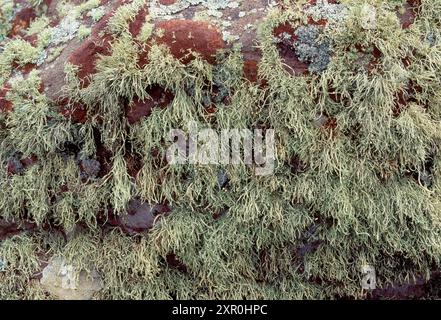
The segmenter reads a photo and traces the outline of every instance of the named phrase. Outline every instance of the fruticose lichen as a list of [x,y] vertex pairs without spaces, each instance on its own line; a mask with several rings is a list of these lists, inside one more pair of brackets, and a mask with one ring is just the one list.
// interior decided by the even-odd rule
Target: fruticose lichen
[[[417,17],[410,28],[403,28],[396,13],[397,1],[341,1],[340,5],[318,0],[314,9],[283,0],[284,6],[274,7],[258,25],[255,61],[245,56],[245,48],[224,46],[211,61],[203,58],[204,51],[187,35],[185,46],[195,49],[186,56],[174,49],[180,39],[164,40],[167,30],[157,31],[157,19],[169,19],[185,7],[161,6],[155,1],[135,0],[118,7],[100,30],[93,29],[67,60],[50,64],[50,54],[77,42],[78,31],[100,1],[87,1],[79,6],[68,2],[59,3],[60,25],[43,28],[44,20],[34,22],[27,34],[39,30],[35,44],[24,39],[24,35],[2,42],[0,56],[1,103],[10,103],[0,114],[0,220],[15,227],[0,242],[0,261],[8,261],[0,274],[0,299],[45,299],[57,297],[43,289],[38,277],[46,261],[58,256],[77,269],[100,277],[104,286],[93,297],[107,299],[306,299],[370,298],[373,293],[361,287],[363,265],[374,266],[378,289],[420,278],[427,280],[441,268],[441,78],[441,44],[428,34],[440,26],[441,0],[421,0]],[[197,164],[174,166],[166,162],[167,137],[171,129],[191,130],[193,125],[214,130],[259,128],[276,130],[276,163],[273,176],[255,176],[255,168],[243,164],[218,166]],[[288,72],[284,58],[274,41],[274,30],[281,26],[287,30],[284,37],[291,44],[290,59],[308,66],[303,73]],[[65,66],[65,84],[58,99],[50,99],[45,80],[52,66]],[[365,3],[376,5],[375,28],[367,28],[360,17]],[[221,10],[235,1],[181,1],[180,5],[200,5]],[[251,66],[256,66],[256,80],[245,77]],[[133,21],[142,26],[139,35],[133,36]],[[137,111],[142,115],[129,122],[128,113]],[[150,9],[139,19],[138,14],[146,5]],[[39,64],[30,71],[23,68],[29,64]],[[318,22],[309,19],[315,9]],[[85,54],[79,60],[72,59],[75,54]],[[213,37],[221,37],[221,32],[212,32]],[[435,298],[431,290],[424,297]]]

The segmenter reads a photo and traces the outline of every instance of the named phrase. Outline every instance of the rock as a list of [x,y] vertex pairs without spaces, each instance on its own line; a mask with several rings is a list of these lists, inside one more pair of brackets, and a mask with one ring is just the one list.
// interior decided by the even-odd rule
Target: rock
[[291,171],[292,174],[300,174],[305,172],[309,169],[309,165],[300,159],[300,157],[296,155],[294,155],[290,160],[289,164]]
[[25,231],[30,231],[34,229],[35,229],[36,225],[27,221],[22,222],[20,226],[16,223],[13,221],[9,221],[2,218],[0,218],[0,241],[4,240]]
[[166,255],[166,261],[169,267],[170,267],[179,271],[183,273],[188,273],[188,269],[187,266],[180,261],[175,254],[171,253]]
[[154,37],[158,44],[164,44],[168,46],[172,55],[184,63],[187,63],[194,59],[193,53],[197,53],[205,60],[212,64],[215,64],[215,57],[218,50],[225,48],[225,43],[222,38],[222,36],[218,29],[209,23],[203,21],[181,20],[176,19],[172,20],[159,22],[156,26],[156,30],[164,30]]
[[67,118],[72,120],[75,123],[85,123],[87,120],[87,110],[85,106],[81,104],[77,103],[71,104],[70,105],[67,99],[62,99],[58,104],[58,111]]
[[361,282],[361,285],[364,290],[372,290],[376,289],[376,274],[375,267],[371,265],[364,265],[362,268],[362,273],[364,276]]
[[[77,44],[73,46],[68,57],[66,62],[68,62],[79,67],[79,71],[78,76],[81,81],[82,79],[82,86],[87,87],[90,82],[88,77],[96,72],[96,65],[99,55],[106,55],[110,54],[110,49],[112,38],[106,31],[107,24],[109,20],[114,14],[117,9],[127,1],[123,0],[118,0],[113,2],[113,4],[108,6],[106,13],[93,27],[91,32],[91,36],[81,44],[74,40]],[[108,1],[103,1],[102,5],[107,4]]]
[[226,171],[224,170],[220,170],[218,173],[218,178],[217,176],[218,184],[218,188],[221,189],[225,188],[228,184],[230,179]]
[[111,226],[116,227],[120,227],[122,231],[129,235],[136,235],[150,230],[156,223],[161,216],[170,213],[170,208],[166,205],[151,205],[136,199],[134,199],[129,202],[126,213],[118,216],[111,214],[107,220],[107,223]]
[[403,6],[402,8],[398,8],[398,10],[397,15],[403,28],[409,28],[414,22],[417,17],[419,10],[420,5],[421,7],[421,0],[407,0]]
[[11,104],[13,103],[6,99],[7,92],[10,90],[10,87],[8,86],[4,86],[0,91],[0,112],[3,112],[12,111],[13,105]]
[[22,174],[27,168],[31,166],[35,163],[37,162],[37,158],[33,156],[32,157],[22,158],[22,154],[16,153],[8,159],[6,166],[7,171],[9,175]]
[[422,92],[422,88],[414,82],[412,81],[402,88],[396,93],[393,111],[394,116],[397,117],[405,110],[407,109],[410,103],[417,103],[417,95]]
[[143,25],[145,22],[146,17],[148,13],[148,10],[144,7],[140,9],[138,13],[134,19],[129,25],[129,31],[133,37],[134,38],[136,38],[139,34]]
[[175,3],[177,1],[175,0],[159,0],[159,3],[163,5],[171,5]]
[[23,165],[19,159],[15,157],[13,157],[7,161],[7,172],[10,174],[20,174],[24,171],[24,167]]
[[57,257],[53,257],[43,270],[40,282],[45,290],[55,297],[61,300],[90,300],[96,292],[100,291],[103,287],[102,281],[96,270],[89,275],[84,271],[78,271],[73,265],[69,265],[63,258]]
[[146,203],[144,203],[138,200],[132,200],[129,204],[127,214],[120,217],[121,225],[126,232],[130,234],[136,233],[140,233],[148,230],[152,228],[155,224],[159,216],[170,211],[168,207],[163,205],[156,205],[152,206]]
[[12,22],[12,28],[10,33],[9,36],[15,36],[20,34],[22,30],[23,30],[27,29],[30,25],[30,24],[37,16],[34,9],[31,7],[26,7],[21,10],[16,14],[14,19]]
[[296,38],[294,29],[290,24],[286,23],[281,25],[274,29],[273,34],[277,41],[277,47],[281,58],[284,63],[284,67],[286,71],[293,75],[302,75],[308,73],[308,64],[300,60],[295,51],[293,44]]
[[159,86],[153,86],[148,89],[148,93],[151,97],[141,101],[139,98],[136,98],[130,103],[125,107],[126,114],[129,124],[134,124],[141,120],[142,118],[147,117],[151,114],[153,108],[158,107],[163,108],[170,104],[174,97],[172,93]]
[[428,280],[421,276],[417,276],[414,280],[410,280],[403,283],[398,283],[390,284],[382,288],[378,288],[374,290],[371,294],[369,298],[372,299],[403,300],[414,299],[422,299],[440,295],[441,285],[441,273],[438,269],[438,271],[432,271]]
[[92,159],[84,159],[80,161],[81,176],[82,178],[95,179],[98,175],[101,169],[101,165],[99,161]]
[[248,80],[253,83],[256,83],[258,79],[258,65],[261,57],[257,57],[253,59],[246,59],[244,62],[244,67],[243,71],[244,73],[244,77]]
[[79,66],[78,77],[82,82],[82,86],[87,87],[90,82],[89,76],[90,76],[96,72],[96,63],[98,59],[99,55],[106,55],[110,54],[110,49],[111,43],[109,38],[102,39],[94,36],[83,43],[79,48],[74,51],[68,61],[74,65]]

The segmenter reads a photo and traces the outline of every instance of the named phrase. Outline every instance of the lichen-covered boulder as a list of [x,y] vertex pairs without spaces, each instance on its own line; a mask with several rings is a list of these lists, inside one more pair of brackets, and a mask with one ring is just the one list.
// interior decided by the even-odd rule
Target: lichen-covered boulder
[[[441,149],[441,67],[440,0],[339,1],[335,0],[89,0],[39,1],[5,0],[0,5],[0,299],[320,299],[366,299],[439,298],[441,258]],[[234,129],[269,142],[264,147],[248,144],[247,137],[234,144]],[[207,165],[207,154],[216,149],[224,152],[213,163]],[[245,150],[239,160],[228,157],[237,146]],[[182,162],[170,160],[170,150],[174,147]],[[258,175],[270,161],[273,169],[266,175]],[[272,154],[264,164],[259,150]],[[218,147],[224,133],[227,146]]]

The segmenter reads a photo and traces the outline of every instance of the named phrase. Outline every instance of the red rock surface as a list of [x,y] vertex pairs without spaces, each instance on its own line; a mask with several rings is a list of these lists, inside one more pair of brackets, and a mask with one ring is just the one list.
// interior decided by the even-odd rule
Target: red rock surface
[[183,20],[170,20],[168,21],[161,21],[156,26],[156,30],[161,29],[165,32],[162,37],[156,36],[155,39],[157,43],[167,45],[170,49],[171,54],[178,59],[180,59],[183,63],[187,63],[194,59],[193,52],[197,53],[205,60],[214,65],[217,51],[226,47],[221,34],[217,28],[209,23],[201,21]]
[[421,0],[408,0],[404,5],[404,12],[398,12],[397,14],[403,28],[409,28],[414,22],[417,17],[419,10],[420,5],[421,7]]
[[0,90],[0,112],[4,112],[11,111],[13,107],[11,102],[6,99],[7,92],[10,90],[10,87],[7,85]]
[[244,65],[243,69],[244,77],[248,80],[253,83],[256,83],[258,80],[258,67],[261,57],[257,55],[253,55],[255,56],[248,56],[248,60],[246,57],[244,60]]
[[0,218],[0,241],[2,241],[14,235],[16,235],[22,232],[27,231],[33,230],[36,226],[33,224],[28,222],[24,222],[23,225],[20,226],[14,222],[8,221],[2,218]]
[[71,119],[73,122],[78,123],[85,123],[87,120],[87,110],[85,106],[81,104],[77,103],[73,104],[69,104],[68,99],[63,99],[65,100],[60,101],[58,105],[58,109],[60,113],[64,115],[67,118]]
[[83,81],[83,87],[87,87],[90,82],[89,77],[96,72],[96,63],[100,55],[106,55],[110,54],[110,43],[109,39],[101,39],[96,37],[92,37],[92,38],[86,41],[73,53],[69,59],[69,62],[79,67],[78,74],[78,78]]
[[139,33],[142,27],[145,22],[145,19],[148,13],[148,10],[144,7],[142,8],[141,8],[135,18],[129,25],[129,31],[132,35],[134,37],[138,36]]
[[144,117],[148,117],[151,113],[153,108],[158,107],[162,108],[167,106],[173,99],[173,94],[169,92],[158,86],[154,86],[147,91],[150,97],[142,101],[137,98],[131,103],[126,107],[126,116],[130,124],[134,124]]
[[89,77],[96,72],[96,63],[100,55],[109,55],[112,39],[110,35],[106,33],[106,28],[109,20],[120,6],[127,2],[126,0],[118,0],[113,5],[111,9],[94,26],[91,33],[91,37],[81,44],[77,49],[73,51],[68,60],[71,63],[79,67],[78,77],[83,81],[83,87],[87,87],[90,82]]
[[422,91],[422,88],[415,83],[412,82],[397,92],[395,98],[395,102],[393,111],[393,115],[397,117],[398,116],[408,107],[410,103],[412,103],[417,102],[416,95]]
[[180,260],[178,258],[175,253],[171,253],[166,255],[166,261],[169,266],[174,269],[176,269],[181,272],[183,273],[187,273],[188,271],[188,267]]
[[22,30],[23,30],[27,29],[30,25],[30,24],[37,16],[34,9],[30,7],[26,7],[28,8],[24,8],[18,12],[15,16],[14,20],[12,22],[12,28],[10,33],[9,36],[15,36],[20,34]]
[[159,0],[159,3],[163,5],[171,5],[177,2],[175,1],[177,0]]

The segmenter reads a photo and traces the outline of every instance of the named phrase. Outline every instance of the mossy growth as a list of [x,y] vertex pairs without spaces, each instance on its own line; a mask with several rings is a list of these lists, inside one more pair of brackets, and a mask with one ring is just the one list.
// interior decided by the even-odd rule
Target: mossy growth
[[13,1],[4,1],[0,6],[0,41],[3,41],[7,36],[11,28],[11,21],[13,17],[14,13],[14,5]]
[[9,78],[12,68],[13,63],[15,63],[19,66],[24,66],[24,65],[37,62],[40,53],[38,49],[34,47],[28,42],[21,39],[16,39],[6,43],[0,55],[0,84],[2,84]]
[[[294,77],[285,67],[274,39],[273,29],[288,22],[296,30],[309,21],[297,3],[282,11],[273,10],[259,28],[258,39],[262,57],[259,67],[259,83],[245,81],[240,47],[219,53],[215,66],[197,57],[187,64],[174,58],[167,47],[153,42],[147,47],[131,37],[128,27],[140,8],[138,2],[123,6],[109,23],[109,30],[114,36],[110,56],[101,56],[86,88],[76,76],[77,66],[67,65],[65,94],[71,108],[78,104],[86,106],[88,116],[86,123],[76,123],[58,114],[56,108],[39,90],[38,72],[13,81],[7,98],[13,102],[13,111],[0,117],[1,161],[5,167],[11,157],[33,157],[38,160],[18,174],[0,173],[0,210],[2,218],[18,221],[30,220],[37,224],[37,229],[1,242],[0,259],[7,262],[7,274],[0,273],[0,292],[3,297],[42,298],[42,293],[28,282],[39,268],[38,252],[60,255],[85,271],[99,270],[105,286],[95,297],[110,299],[274,299],[365,298],[369,293],[361,289],[362,267],[367,264],[375,266],[378,287],[409,281],[416,277],[426,277],[441,264],[441,178],[440,163],[441,43],[427,40],[427,34],[438,33],[440,21],[433,9],[441,9],[440,0],[422,0],[420,14],[410,29],[402,29],[395,11],[398,1],[342,1],[348,8],[347,18],[334,30],[323,28],[321,36],[328,41],[331,52],[329,63],[323,71]],[[273,176],[259,177],[246,165],[169,165],[164,160],[169,130],[178,128],[187,131],[189,122],[219,130],[263,127],[276,129],[277,164]],[[172,211],[157,220],[152,229],[135,237],[129,237],[120,230],[103,228],[110,215],[124,215],[132,198],[152,204],[167,204]],[[151,98],[150,89],[156,86],[172,93],[173,99],[166,107],[154,107],[150,115],[130,126],[124,108],[135,99],[143,101]],[[81,179],[80,159],[97,159],[108,166],[94,179]],[[365,2],[373,6],[377,12],[376,28],[365,29],[360,22],[361,7]],[[41,231],[45,223],[69,233],[69,237]],[[140,169],[134,174],[128,166],[132,158],[139,159]],[[219,188],[219,172],[228,177],[228,183]],[[221,91],[230,99],[215,99]],[[215,107],[215,114],[207,113],[207,105]],[[139,57],[148,62],[141,65]]]

